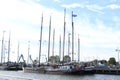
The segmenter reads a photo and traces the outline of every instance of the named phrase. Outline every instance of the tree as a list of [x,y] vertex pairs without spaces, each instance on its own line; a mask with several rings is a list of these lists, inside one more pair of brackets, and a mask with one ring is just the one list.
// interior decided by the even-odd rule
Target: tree
[[109,64],[116,65],[116,59],[113,57],[111,57],[108,62]]
[[93,61],[93,65],[97,65],[98,64],[98,60],[96,59],[94,60]]
[[55,58],[55,62],[58,63],[60,62],[60,57],[56,55]]
[[103,64],[107,65],[107,61],[105,60],[101,60],[100,63]]
[[71,59],[69,55],[65,55],[67,56],[64,56],[64,61],[62,62],[66,62],[64,63],[69,62],[71,61]]
[[60,61],[60,57],[56,55],[57,56],[52,56],[49,58],[49,62],[55,63],[59,63]]

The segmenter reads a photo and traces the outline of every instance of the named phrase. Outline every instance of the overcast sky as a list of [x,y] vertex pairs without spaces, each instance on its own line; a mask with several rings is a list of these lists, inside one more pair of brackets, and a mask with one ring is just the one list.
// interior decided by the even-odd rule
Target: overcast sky
[[[64,8],[66,8],[66,36],[65,41],[66,39],[65,46],[65,54],[67,54],[68,37],[68,33],[71,33],[72,28],[71,23],[71,11],[72,11],[78,16],[74,18],[75,38],[75,56],[77,60],[77,52],[78,54],[77,43],[78,36],[79,34],[80,42],[80,56],[81,54],[80,60],[85,61],[96,59],[104,59],[108,60],[111,57],[115,57],[118,61],[118,52],[115,51],[115,49],[120,48],[120,0],[73,0],[22,0],[0,0],[0,40],[2,40],[3,32],[4,31],[5,31],[4,35],[6,48],[7,48],[8,37],[10,30],[11,32],[11,53],[10,60],[14,61],[15,60],[16,60],[17,53],[17,49],[18,41],[20,42],[20,54],[24,55],[25,59],[27,59],[28,47],[28,41],[30,41],[30,55],[31,53],[33,59],[37,59],[35,58],[38,57],[39,49],[39,38],[40,34],[41,16],[43,12],[43,32],[42,53],[42,58],[40,58],[44,61],[47,56],[48,37],[50,14],[52,18],[51,25],[52,25],[51,38],[51,46],[50,55],[52,55],[52,49],[53,29],[55,29],[55,55],[59,55],[59,36],[61,35],[62,41],[63,39]],[[0,49],[1,47],[1,43],[3,42],[0,42]]]

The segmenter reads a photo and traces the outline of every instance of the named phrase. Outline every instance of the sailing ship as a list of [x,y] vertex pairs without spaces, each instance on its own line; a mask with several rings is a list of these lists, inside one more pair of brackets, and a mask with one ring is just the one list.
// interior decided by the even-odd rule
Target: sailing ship
[[[42,35],[43,16],[42,14],[41,22],[40,41],[39,56],[39,63],[38,65],[28,66],[23,66],[23,71],[26,72],[41,73],[45,73],[60,74],[79,74],[84,73],[84,69],[83,66],[82,66],[78,63],[72,62],[74,63],[70,62],[72,63],[64,63],[64,58],[63,58],[63,62],[62,64],[60,63],[56,64],[55,62],[54,64],[54,60],[52,63],[49,63],[49,59],[50,45],[50,36],[51,32],[50,34],[51,30],[51,15],[50,18],[49,33],[49,39],[48,43],[49,41],[48,46],[48,60],[47,64],[41,63],[40,64],[41,50]],[[64,10],[64,27],[63,42],[63,57],[64,57],[64,52],[65,38],[65,29],[66,21],[65,23],[66,10]],[[54,57],[54,42],[53,43],[53,49],[52,53]],[[72,46],[72,52],[72,56],[73,56],[74,50],[73,51],[74,47],[74,46]],[[53,41],[54,41],[55,29],[53,32]],[[74,38],[74,32],[72,31],[72,37],[73,38]],[[72,29],[73,31],[74,30],[73,27],[73,20],[72,22]],[[73,39],[72,39],[72,44],[73,45],[74,45],[73,41],[75,40]],[[60,50],[61,48],[61,40],[60,42]],[[59,54],[60,56],[61,54],[60,55],[61,51],[61,49]],[[73,61],[73,57],[72,57],[72,58]],[[73,15],[73,13],[71,14]],[[71,17],[73,18],[73,16]]]
[[3,31],[2,45],[1,48],[1,57],[0,70],[22,70],[22,69],[21,65],[15,62],[11,62],[10,59],[10,45],[11,41],[10,36],[10,31],[9,34],[8,46],[8,50],[7,53],[8,51],[7,60],[6,62],[5,59],[6,55],[5,57],[5,51],[4,47],[5,47],[4,39],[4,35],[5,31]]
[[[40,34],[40,38],[39,42],[40,40],[39,53],[39,62],[38,60],[39,64],[38,65],[34,65],[34,64],[30,66],[26,65],[27,66],[23,66],[23,71],[26,72],[32,72],[39,73],[44,71],[44,69],[41,65],[40,61],[41,53],[41,49],[42,37],[42,33],[43,21],[43,13],[41,19],[41,25]],[[28,54],[28,56],[29,56],[29,55]]]
[[[84,71],[82,69],[81,66],[78,64],[73,63],[73,64],[69,63],[66,64],[64,63],[64,49],[65,49],[65,32],[66,32],[66,22],[65,22],[65,18],[66,18],[66,9],[64,10],[64,33],[63,33],[63,64],[62,65],[55,65],[54,66],[46,69],[45,70],[46,73],[52,73],[53,74],[55,73],[55,74],[78,74]],[[61,49],[61,41],[60,41],[60,49]],[[61,53],[61,50],[60,53]],[[54,38],[53,39],[54,40]],[[61,38],[60,39],[61,40]],[[54,37],[54,36],[53,36]],[[53,45],[54,46],[54,45]],[[54,49],[53,50],[54,50]],[[54,51],[53,51],[54,52]],[[69,53],[68,53],[69,54]],[[60,55],[60,54],[59,55]],[[53,56],[54,56],[54,55]]]

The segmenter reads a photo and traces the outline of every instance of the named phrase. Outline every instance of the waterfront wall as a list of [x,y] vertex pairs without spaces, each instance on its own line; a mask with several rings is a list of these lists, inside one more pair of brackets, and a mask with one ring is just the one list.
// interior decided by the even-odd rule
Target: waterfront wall
[[120,70],[116,69],[114,70],[94,70],[94,73],[97,74],[111,74],[120,75]]

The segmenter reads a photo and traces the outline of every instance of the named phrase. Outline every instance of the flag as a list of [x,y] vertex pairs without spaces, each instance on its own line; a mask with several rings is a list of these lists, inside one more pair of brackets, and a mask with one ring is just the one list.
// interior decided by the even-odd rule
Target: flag
[[72,17],[77,17],[77,15],[76,14],[72,14]]

